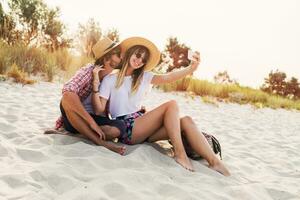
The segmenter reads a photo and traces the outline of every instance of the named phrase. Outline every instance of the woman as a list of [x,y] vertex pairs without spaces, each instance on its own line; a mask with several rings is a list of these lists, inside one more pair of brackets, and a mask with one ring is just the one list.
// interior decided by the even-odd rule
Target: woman
[[[113,118],[124,120],[127,127],[126,133],[119,138],[122,143],[129,144],[138,144],[147,141],[153,142],[165,139],[170,139],[174,147],[175,161],[187,169],[193,171],[193,167],[185,152],[181,137],[181,126],[188,140],[196,152],[207,160],[211,168],[221,173],[226,176],[230,175],[228,170],[216,156],[212,150],[204,137],[197,128],[190,118],[179,118],[179,109],[175,101],[169,101],[150,111],[144,114],[139,111],[143,98],[152,84],[162,84],[172,82],[192,73],[197,69],[200,62],[200,54],[196,53],[190,66],[182,70],[162,75],[155,75],[149,71],[157,65],[160,58],[160,54],[157,48],[153,43],[146,39],[138,37],[133,37],[123,41],[122,52],[125,52],[122,63],[121,69],[117,72],[106,76],[101,83],[99,94],[92,93],[92,102],[95,114],[103,113],[106,107],[109,98],[109,110]],[[95,71],[100,70],[99,68],[94,68]],[[98,89],[94,86],[94,90]]]

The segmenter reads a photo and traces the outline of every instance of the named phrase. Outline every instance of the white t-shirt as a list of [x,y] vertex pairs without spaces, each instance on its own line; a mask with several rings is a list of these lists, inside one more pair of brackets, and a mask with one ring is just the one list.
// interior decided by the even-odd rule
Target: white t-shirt
[[100,96],[106,99],[110,99],[110,103],[109,108],[112,118],[129,114],[136,112],[141,109],[143,99],[150,90],[152,86],[151,82],[154,74],[150,72],[144,72],[142,79],[137,91],[133,94],[131,90],[132,79],[131,76],[125,76],[123,84],[117,89],[115,86],[116,85],[117,75],[116,73],[107,75],[100,84],[99,89]]

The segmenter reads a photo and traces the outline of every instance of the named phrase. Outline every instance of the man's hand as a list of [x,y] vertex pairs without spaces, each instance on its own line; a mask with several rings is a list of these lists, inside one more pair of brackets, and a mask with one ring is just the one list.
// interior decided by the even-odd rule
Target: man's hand
[[104,70],[102,66],[100,66],[96,65],[93,70],[93,80],[95,81],[99,81],[99,71],[100,71]]
[[90,128],[98,134],[101,140],[106,140],[105,134],[104,133],[101,129],[96,123],[92,123],[91,125],[90,123]]
[[99,72],[105,69],[102,68],[102,66],[95,66],[93,70],[93,90],[96,91],[97,91],[100,83],[99,76]]

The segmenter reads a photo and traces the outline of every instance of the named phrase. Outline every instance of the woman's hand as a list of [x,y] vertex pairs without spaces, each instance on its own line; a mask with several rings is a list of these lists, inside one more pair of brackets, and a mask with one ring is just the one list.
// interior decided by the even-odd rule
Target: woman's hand
[[199,65],[201,60],[200,57],[200,53],[196,51],[194,55],[193,54],[193,58],[191,62],[191,67],[193,71],[196,71]]

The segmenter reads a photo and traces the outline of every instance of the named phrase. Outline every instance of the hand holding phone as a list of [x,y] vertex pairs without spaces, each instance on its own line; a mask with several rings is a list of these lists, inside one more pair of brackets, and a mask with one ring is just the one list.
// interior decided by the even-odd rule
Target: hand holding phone
[[193,69],[193,71],[197,70],[198,67],[201,60],[200,59],[200,53],[196,51],[197,52],[191,51],[193,50],[188,50],[188,58],[191,62],[191,66]]
[[194,61],[193,54],[194,56],[195,52],[191,50],[188,50],[188,58],[190,61]]

